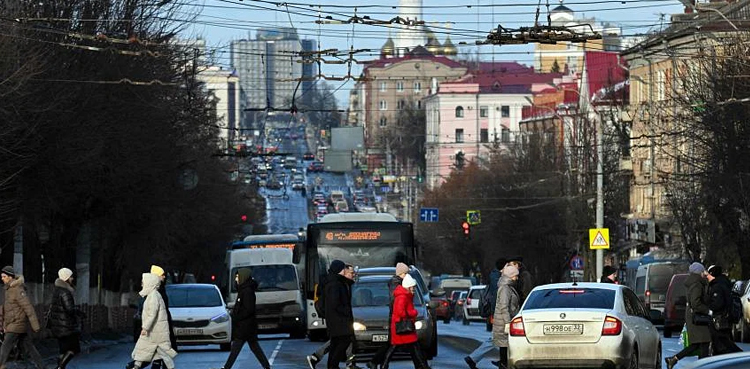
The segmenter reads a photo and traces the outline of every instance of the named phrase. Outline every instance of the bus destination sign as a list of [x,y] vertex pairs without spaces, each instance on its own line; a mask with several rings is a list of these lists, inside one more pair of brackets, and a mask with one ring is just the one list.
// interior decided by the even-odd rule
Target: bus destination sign
[[371,230],[366,231],[356,230],[326,230],[321,232],[319,243],[343,243],[366,242],[399,242],[401,237],[399,230],[381,230],[377,231]]

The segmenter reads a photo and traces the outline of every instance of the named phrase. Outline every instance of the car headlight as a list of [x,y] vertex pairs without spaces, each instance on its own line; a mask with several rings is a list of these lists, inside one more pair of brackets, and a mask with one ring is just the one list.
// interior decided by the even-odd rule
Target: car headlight
[[297,315],[301,313],[301,309],[299,305],[295,304],[285,305],[282,311],[282,314],[287,315]]
[[354,331],[364,331],[368,328],[363,324],[358,322],[355,322],[354,321],[353,326]]
[[212,322],[217,323],[223,323],[229,321],[230,318],[228,314],[227,313],[223,313],[221,314],[216,316],[212,318],[211,319]]
[[415,328],[418,330],[422,330],[420,329],[426,328],[426,324],[423,320],[419,320],[415,322]]

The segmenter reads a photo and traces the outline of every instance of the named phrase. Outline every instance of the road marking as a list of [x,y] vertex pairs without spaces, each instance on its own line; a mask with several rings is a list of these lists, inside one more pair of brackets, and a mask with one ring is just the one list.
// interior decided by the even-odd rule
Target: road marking
[[273,365],[276,357],[278,354],[281,348],[284,341],[283,339],[279,341],[276,347],[272,353],[270,358],[269,360],[269,364]]

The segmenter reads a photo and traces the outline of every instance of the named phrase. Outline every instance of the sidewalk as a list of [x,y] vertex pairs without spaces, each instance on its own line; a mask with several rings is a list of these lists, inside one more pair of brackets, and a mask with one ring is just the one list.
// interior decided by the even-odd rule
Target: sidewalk
[[[85,334],[81,341],[81,349],[83,354],[92,352],[108,346],[126,343],[130,343],[134,345],[132,335],[110,332],[99,332],[101,333]],[[53,338],[43,338],[41,339],[35,338],[34,343],[42,358],[46,366],[51,366],[56,365],[59,353],[57,340]],[[25,361],[13,361],[6,364],[7,369],[20,369],[29,367]]]
[[438,336],[446,340],[453,346],[468,353],[472,352],[475,349],[484,341],[491,337],[492,333],[485,330],[485,323],[473,322],[469,325],[463,325],[461,322],[453,320],[450,324],[444,324],[441,320],[438,324]]

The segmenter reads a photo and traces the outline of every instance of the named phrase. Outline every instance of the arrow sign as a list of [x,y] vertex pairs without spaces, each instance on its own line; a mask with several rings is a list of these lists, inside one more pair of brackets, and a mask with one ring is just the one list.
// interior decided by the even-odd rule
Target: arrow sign
[[589,229],[590,243],[590,249],[610,249],[609,242],[609,228],[596,228],[594,229]]
[[420,208],[420,221],[423,222],[438,222],[439,220],[439,209],[437,208]]

